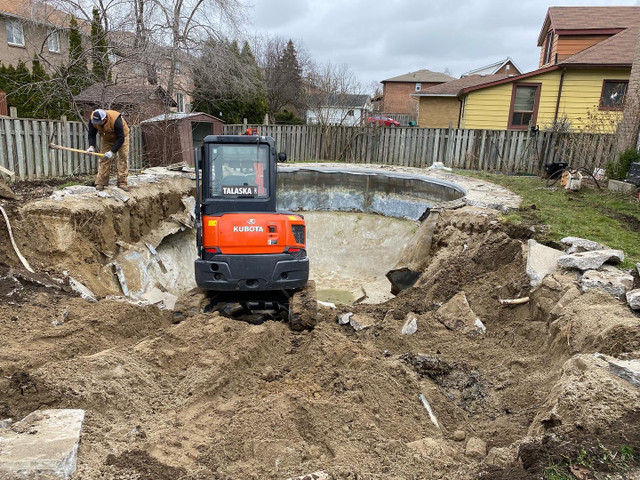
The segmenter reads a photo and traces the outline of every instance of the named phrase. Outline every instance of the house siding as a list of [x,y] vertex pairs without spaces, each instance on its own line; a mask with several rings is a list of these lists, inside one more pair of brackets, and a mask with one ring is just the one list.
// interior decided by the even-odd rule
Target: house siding
[[460,101],[455,97],[419,97],[420,102],[419,107],[418,126],[424,128],[447,128],[451,125],[457,127],[459,118],[460,106]]
[[[604,79],[624,80],[629,78],[629,70],[595,69],[566,70],[562,88],[562,96],[558,107],[558,119],[566,117],[573,130],[610,131],[617,124],[619,112],[598,111],[598,108]],[[511,100],[511,96],[514,82],[503,84],[470,92],[466,95],[465,110],[461,124],[461,128],[507,130]],[[536,123],[542,128],[549,128],[554,122],[558,92],[562,70],[557,70],[523,79],[522,83],[541,83],[541,89]]]

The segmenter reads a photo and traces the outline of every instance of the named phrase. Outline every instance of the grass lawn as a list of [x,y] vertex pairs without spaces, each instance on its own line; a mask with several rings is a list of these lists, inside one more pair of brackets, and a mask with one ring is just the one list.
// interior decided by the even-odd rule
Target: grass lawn
[[464,171],[456,171],[457,174],[476,177],[505,187],[521,196],[523,200],[521,209],[504,216],[504,220],[510,222],[521,222],[527,225],[548,225],[548,230],[544,228],[544,233],[538,233],[536,238],[543,243],[554,243],[567,236],[574,236],[588,239],[602,243],[612,248],[624,251],[626,260],[621,266],[629,268],[640,262],[640,202],[637,197],[610,192],[608,189],[584,188],[578,192],[569,192],[556,183],[555,188],[546,188],[545,181],[538,177],[498,175]]

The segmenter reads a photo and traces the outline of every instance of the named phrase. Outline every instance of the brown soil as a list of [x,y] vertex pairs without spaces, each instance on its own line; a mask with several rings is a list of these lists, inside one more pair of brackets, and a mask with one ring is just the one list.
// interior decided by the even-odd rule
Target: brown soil
[[[272,321],[257,326],[223,317],[216,313],[188,313],[176,325],[170,312],[109,300],[89,303],[71,293],[66,285],[51,279],[46,271],[100,268],[104,261],[92,250],[112,247],[118,237],[129,241],[142,236],[178,208],[175,192],[169,190],[133,208],[78,209],[72,229],[76,240],[67,251],[52,248],[41,232],[33,234],[35,213],[45,214],[43,206],[17,210],[16,235],[40,273],[33,278],[10,271],[20,266],[12,254],[0,271],[0,389],[0,417],[19,419],[39,408],[80,408],[86,411],[75,479],[283,479],[322,470],[333,479],[412,479],[539,478],[548,463],[601,441],[616,450],[622,443],[640,448],[638,420],[622,407],[640,408],[622,379],[605,377],[607,370],[587,363],[595,351],[636,358],[640,343],[640,319],[610,296],[593,293],[570,295],[576,277],[557,275],[532,292],[526,276],[522,245],[526,232],[510,232],[496,220],[498,214],[466,209],[443,213],[435,231],[428,265],[415,286],[383,304],[320,309],[318,326],[312,331],[293,332],[285,323]],[[461,290],[465,292],[470,306],[487,328],[486,335],[467,335],[446,329],[434,312]],[[486,441],[487,450],[516,452],[499,463],[465,455],[465,441],[454,441],[454,431]],[[336,315],[346,311],[369,320],[374,326],[357,332],[336,322]],[[129,225],[112,238],[89,227],[98,214],[109,228],[121,224],[124,214]],[[411,336],[400,333],[408,313],[417,314],[419,330]],[[512,307],[501,306],[499,298],[532,297],[528,304]],[[441,427],[437,429],[418,396],[427,397]],[[578,388],[580,376],[589,378],[588,388]],[[37,251],[43,244],[51,262],[46,266],[46,256]],[[613,399],[601,385],[617,389]],[[579,405],[571,402],[572,395],[583,399]],[[3,237],[2,253],[10,252]],[[580,353],[584,358],[565,363]],[[143,207],[164,210],[149,213]],[[133,216],[144,219],[134,225]]]

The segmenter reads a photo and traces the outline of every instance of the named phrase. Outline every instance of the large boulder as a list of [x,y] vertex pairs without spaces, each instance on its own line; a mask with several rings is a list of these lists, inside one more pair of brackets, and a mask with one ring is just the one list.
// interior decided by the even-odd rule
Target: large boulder
[[640,310],[640,289],[636,289],[630,291],[626,293],[626,299],[631,309],[636,310]]

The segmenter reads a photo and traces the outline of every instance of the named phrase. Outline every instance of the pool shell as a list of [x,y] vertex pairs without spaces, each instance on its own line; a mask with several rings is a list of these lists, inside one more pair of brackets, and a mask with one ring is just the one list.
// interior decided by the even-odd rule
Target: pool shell
[[278,208],[283,210],[302,211],[332,211],[374,213],[390,217],[418,220],[424,218],[426,212],[435,207],[461,203],[467,192],[465,188],[455,183],[423,175],[370,169],[346,168],[342,164],[330,167],[278,166]]

